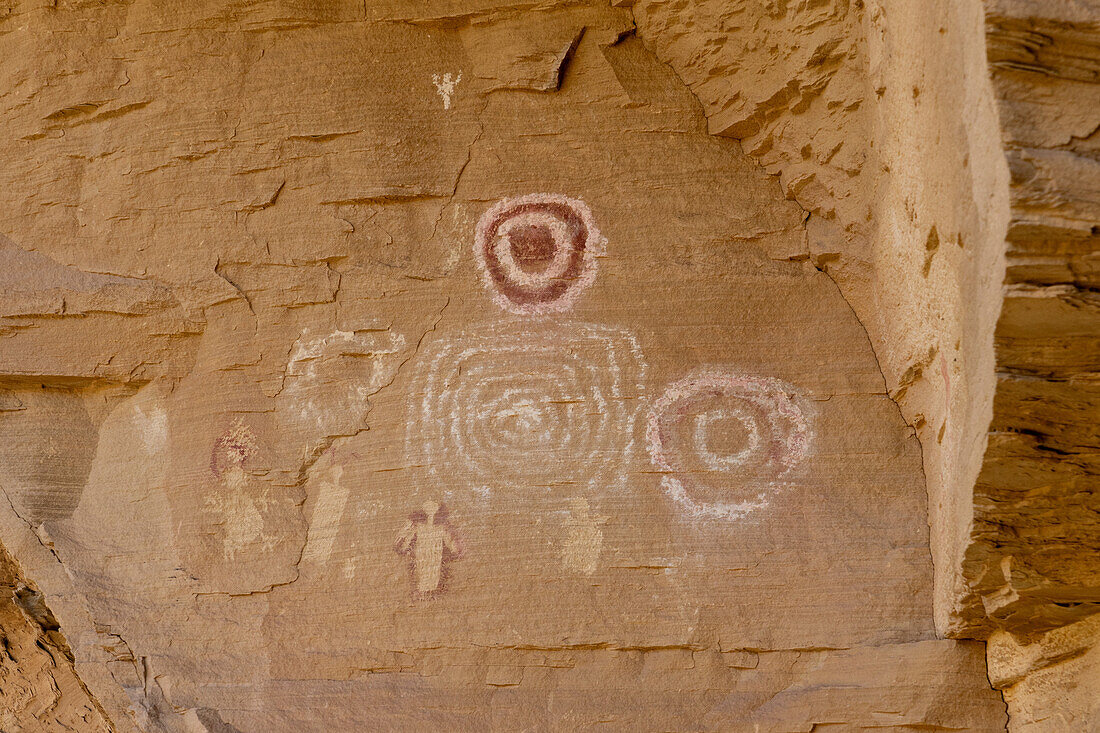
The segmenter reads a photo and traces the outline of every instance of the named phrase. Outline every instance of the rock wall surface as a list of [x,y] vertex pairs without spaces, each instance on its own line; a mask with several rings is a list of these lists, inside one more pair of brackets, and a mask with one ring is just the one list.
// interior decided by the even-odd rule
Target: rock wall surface
[[[779,175],[787,193],[807,211],[810,260],[834,279],[867,328],[892,397],[921,439],[929,494],[938,627],[943,634],[983,637],[1002,628],[1024,640],[1095,613],[1100,550],[1092,426],[1099,321],[1090,292],[1096,260],[1095,138],[1100,119],[1095,63],[1100,10],[1094,3],[1005,1],[736,4],[701,1],[675,4],[640,2],[634,6],[640,35],[700,96],[712,133],[741,138],[746,152]],[[1015,681],[1010,703],[1027,712],[1028,725],[1057,726],[1092,719],[1089,706]],[[1081,701],[1100,694],[1090,667],[1070,666],[1061,678],[1082,690]],[[747,91],[743,79],[763,80]]]
[[[630,13],[595,3],[538,9],[485,5],[462,8],[199,4],[172,13],[142,4],[17,9],[5,22],[8,141],[7,232],[27,273],[10,290],[10,434],[24,437],[3,483],[13,502],[4,533],[52,601],[86,682],[120,730],[296,730],[560,727],[785,729],[819,723],[1001,729],[1004,705],[985,679],[980,645],[935,639],[919,447],[888,396],[864,330],[830,279],[806,262],[804,215],[734,142],[710,136],[695,98],[634,36]],[[31,450],[60,428],[72,432],[49,453]],[[67,346],[52,359],[42,340]]]
[[1100,697],[1097,693],[1097,681],[1100,677],[1100,616],[1095,614],[1084,620],[1055,629],[1029,641],[1005,631],[994,632],[988,643],[988,662],[991,681],[999,689],[1004,690],[1010,713],[1010,730],[1032,732],[1043,731],[1094,730],[1100,718]]
[[640,35],[659,57],[668,61],[702,101],[712,133],[740,138],[745,152],[778,176],[786,193],[807,212],[808,253],[801,255],[834,280],[867,330],[891,396],[921,440],[930,504],[938,629],[950,628],[966,589],[960,570],[971,536],[974,483],[980,469],[993,408],[994,328],[1001,307],[1005,235],[1008,224],[1008,176],[987,65],[981,3],[879,0],[863,3],[731,3],[714,0],[671,3],[641,1],[633,7]]
[[989,55],[1012,180],[1012,216],[1007,239],[1007,268],[1004,304],[996,328],[997,382],[989,445],[975,491],[975,527],[962,569],[970,588],[970,617],[988,618],[998,627],[1030,635],[1075,622],[1100,611],[1100,520],[1097,497],[1100,444],[1094,417],[1100,409],[1100,302],[1095,291],[1100,279],[1100,53],[1100,5],[995,1],[987,3]]
[[1100,719],[1100,634],[1100,518],[1098,497],[1097,380],[1100,369],[1100,315],[1096,293],[1100,252],[1097,225],[1100,220],[1100,8],[1095,2],[1024,2],[1020,0],[992,0],[987,3],[988,50],[1011,177],[1011,221],[1007,237],[1007,266],[1004,304],[996,327],[997,383],[989,445],[975,490],[975,529],[961,569],[970,589],[961,619],[967,628],[995,627],[988,650],[991,680],[1005,691],[1014,731],[1092,730]]
[[72,655],[59,628],[57,620],[46,605],[42,594],[19,575],[16,563],[6,551],[0,550],[0,730],[16,733],[59,733],[63,731],[87,731],[91,733],[107,733],[111,727],[97,703],[89,694],[74,669]]
[[[1057,681],[1089,674],[1092,656],[1062,666],[1061,637],[1026,643],[1017,634],[1084,618],[1090,601],[1088,435],[1066,432],[1090,385],[1088,188],[1062,195],[1053,181],[1067,149],[1086,170],[1094,128],[1082,112],[1067,144],[1024,139],[1006,164],[1000,135],[1014,74],[1032,79],[1014,44],[1076,83],[1090,82],[1087,5],[1052,45],[1008,21],[986,41],[978,2],[583,2],[522,6],[488,0],[377,3],[201,2],[171,9],[141,0],[108,4],[15,2],[0,19],[5,171],[0,314],[0,429],[10,447],[0,468],[11,511],[0,512],[0,536],[41,589],[71,648],[75,668],[114,728],[169,731],[554,728],[808,730],[813,727],[1004,730],[1004,704],[986,678],[982,643],[936,637],[995,633],[990,672],[1023,720],[1042,720]],[[1026,536],[1050,533],[1052,511],[1073,534],[1047,558]],[[1080,441],[1072,462],[1045,460],[1053,433]],[[1066,321],[1059,308],[1081,316],[1051,340],[1031,330]]]

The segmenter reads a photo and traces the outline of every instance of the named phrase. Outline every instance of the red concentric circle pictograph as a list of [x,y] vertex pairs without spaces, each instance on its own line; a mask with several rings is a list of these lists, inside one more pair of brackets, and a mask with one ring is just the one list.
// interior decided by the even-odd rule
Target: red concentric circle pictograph
[[786,477],[807,455],[811,438],[811,429],[795,388],[779,380],[715,370],[702,370],[669,385],[654,403],[647,419],[646,442],[654,466],[663,473],[662,486],[667,495],[691,516],[735,520],[767,507],[772,493],[784,485]]
[[562,312],[570,309],[581,292],[594,281],[598,256],[603,254],[605,243],[596,226],[590,210],[582,201],[555,194],[531,194],[500,201],[483,215],[477,227],[475,241],[475,257],[482,271],[483,280],[498,305],[514,313],[533,315]]

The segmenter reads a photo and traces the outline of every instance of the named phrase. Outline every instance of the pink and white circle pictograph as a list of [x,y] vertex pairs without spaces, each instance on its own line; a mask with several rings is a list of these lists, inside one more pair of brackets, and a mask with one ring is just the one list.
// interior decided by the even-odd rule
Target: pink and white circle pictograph
[[732,520],[741,518],[767,506],[771,493],[782,485],[784,478],[806,457],[811,437],[805,413],[795,399],[796,389],[778,380],[710,370],[698,372],[671,384],[655,402],[648,416],[646,434],[648,451],[653,464],[663,472],[662,489],[691,516]]
[[582,292],[595,280],[598,256],[603,255],[606,243],[597,228],[590,210],[582,201],[559,195],[538,193],[503,200],[491,207],[479,220],[475,238],[475,258],[482,272],[482,279],[496,303],[510,312],[527,315],[538,315],[568,311]]

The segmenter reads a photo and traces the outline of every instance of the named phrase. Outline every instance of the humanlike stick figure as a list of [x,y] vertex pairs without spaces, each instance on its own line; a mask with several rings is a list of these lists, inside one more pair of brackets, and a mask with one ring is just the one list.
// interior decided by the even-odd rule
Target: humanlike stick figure
[[224,555],[226,559],[235,560],[238,554],[259,543],[264,551],[274,547],[274,538],[265,536],[264,531],[265,521],[264,514],[270,504],[267,493],[245,469],[245,463],[258,452],[257,440],[250,429],[239,421],[215,442],[211,456],[211,470],[223,491],[206,498],[205,509],[215,514],[224,531]]
[[563,562],[567,569],[587,575],[593,575],[597,569],[603,538],[602,525],[607,523],[609,517],[591,513],[588,500],[582,497],[572,497],[570,501],[570,516],[566,522],[567,533],[563,550]]
[[437,74],[432,75],[433,84],[443,101],[444,109],[446,110],[450,109],[451,105],[452,96],[459,81],[460,83],[462,76],[460,71],[456,77],[447,72],[441,76]]
[[410,556],[410,568],[413,576],[414,596],[427,597],[441,590],[445,576],[444,563],[461,555],[461,547],[448,522],[446,508],[435,501],[429,500],[422,504],[421,510],[410,515],[393,548],[399,554]]

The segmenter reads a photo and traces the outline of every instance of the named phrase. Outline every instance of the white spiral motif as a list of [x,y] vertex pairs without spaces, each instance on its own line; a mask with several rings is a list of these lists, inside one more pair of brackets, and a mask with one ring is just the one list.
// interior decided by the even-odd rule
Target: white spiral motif
[[794,387],[778,380],[711,370],[695,373],[670,385],[649,411],[646,429],[647,447],[653,464],[664,473],[661,486],[673,501],[691,516],[731,520],[739,519],[768,506],[771,494],[782,486],[794,468],[804,460],[809,448],[811,431]]
[[564,485],[609,485],[622,481],[633,449],[635,417],[640,407],[645,365],[635,338],[628,332],[594,325],[506,324],[470,331],[432,344],[415,377],[418,401],[411,405],[406,441],[407,454],[416,465],[424,465],[443,490],[468,489],[485,495],[501,489],[526,492]]

